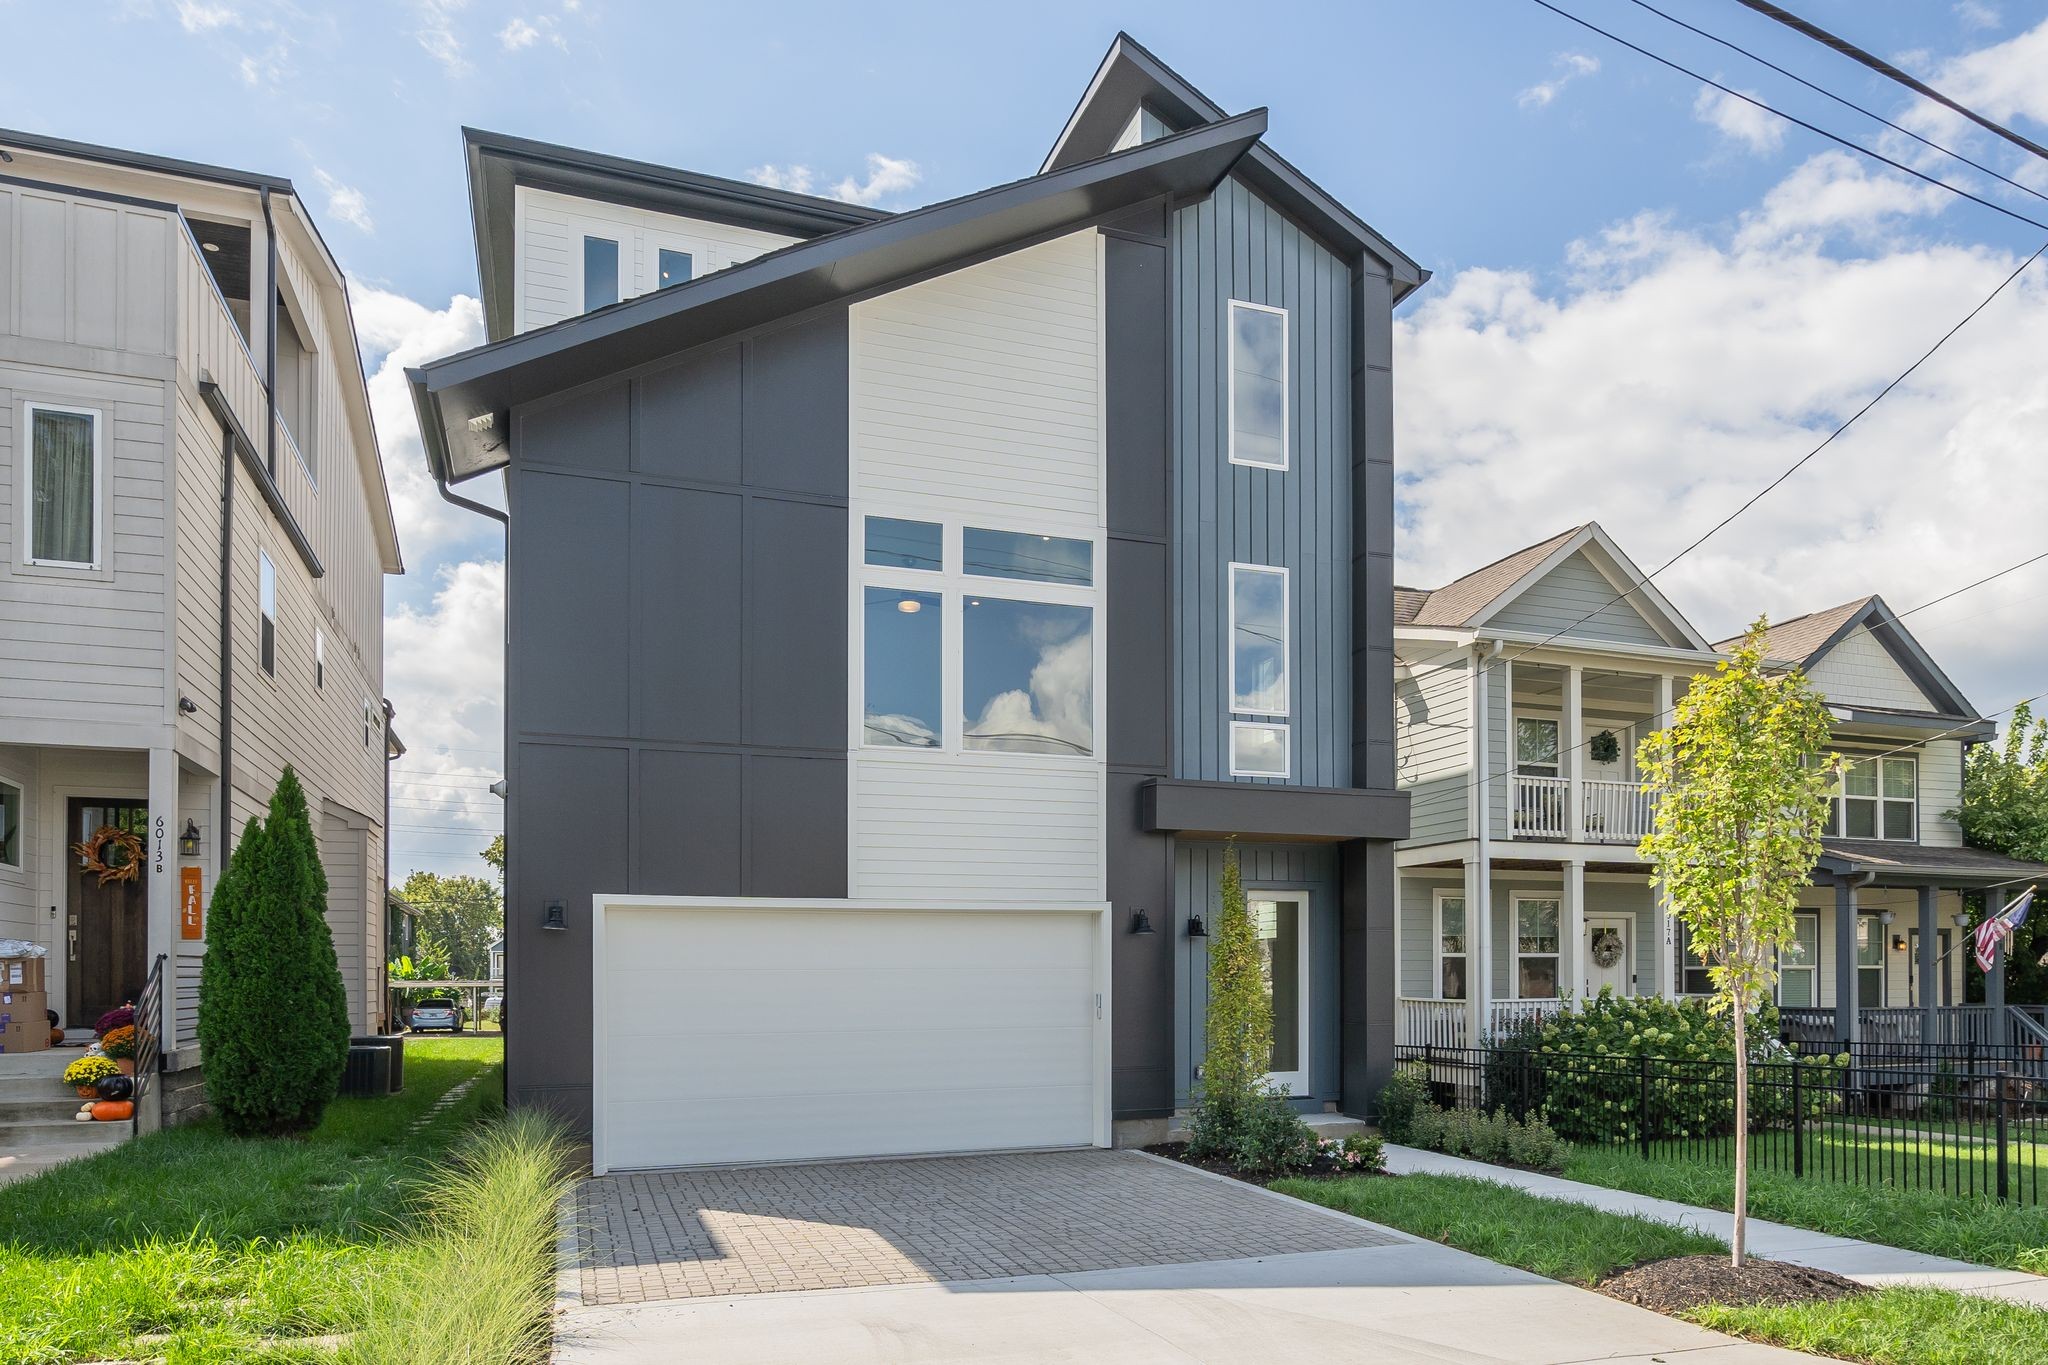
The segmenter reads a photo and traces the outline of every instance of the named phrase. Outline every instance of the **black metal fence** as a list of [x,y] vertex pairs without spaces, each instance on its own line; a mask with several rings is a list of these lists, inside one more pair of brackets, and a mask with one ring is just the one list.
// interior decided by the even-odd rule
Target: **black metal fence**
[[[2023,1057],[1905,1057],[1887,1049],[1882,1056],[1856,1054],[1847,1065],[1830,1060],[1756,1062],[1749,1069],[1749,1163],[1752,1170],[1855,1185],[1931,1191],[1958,1198],[1994,1198],[2037,1207],[2048,1201],[2048,1080]],[[1564,1138],[1588,1148],[1613,1148],[1647,1159],[1733,1166],[1735,1073],[1733,1060],[1568,1055],[1515,1049],[1402,1048],[1402,1060],[1421,1064],[1439,1104],[1540,1115]]]

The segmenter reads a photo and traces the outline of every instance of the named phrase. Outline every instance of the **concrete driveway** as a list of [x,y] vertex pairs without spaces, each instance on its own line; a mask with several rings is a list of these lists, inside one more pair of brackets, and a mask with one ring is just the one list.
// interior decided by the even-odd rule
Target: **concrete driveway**
[[1072,1151],[670,1172],[601,1178],[582,1185],[564,1255],[557,1362],[947,1362],[1372,1360],[1378,1362],[1651,1360],[1679,1352],[1703,1365],[1802,1360],[1804,1356],[1746,1344],[1349,1217],[1133,1152]]

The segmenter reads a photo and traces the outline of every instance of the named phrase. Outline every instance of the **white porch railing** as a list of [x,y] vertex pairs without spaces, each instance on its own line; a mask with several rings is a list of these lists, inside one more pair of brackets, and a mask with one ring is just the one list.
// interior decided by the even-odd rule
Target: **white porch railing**
[[[1398,1003],[1397,1035],[1399,1046],[1457,1048],[1471,1046],[1467,1001],[1402,996]],[[1570,1002],[1560,999],[1503,999],[1488,1004],[1486,1032],[1489,1037],[1499,1037],[1506,1029],[1530,1019],[1546,1019],[1558,1013]]]
[[1511,790],[1513,833],[1517,838],[1564,839],[1567,833],[1566,815],[1570,784],[1565,778],[1525,775],[1513,774]]
[[1556,998],[1543,999],[1505,999],[1492,1001],[1489,1006],[1489,1022],[1487,1031],[1490,1038],[1498,1038],[1508,1028],[1533,1020],[1545,1020],[1561,1012],[1569,1002]]
[[1654,795],[1646,792],[1637,783],[1603,780],[1582,781],[1584,812],[1584,839],[1591,842],[1636,844],[1649,832],[1653,822]]

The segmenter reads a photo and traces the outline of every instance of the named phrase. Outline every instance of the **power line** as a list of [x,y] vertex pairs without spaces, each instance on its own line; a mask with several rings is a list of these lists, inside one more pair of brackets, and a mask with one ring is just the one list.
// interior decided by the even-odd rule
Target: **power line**
[[2048,161],[2048,149],[1961,104],[1881,58],[1816,25],[1766,0],[1737,0],[1744,6],[1829,48],[1834,51],[1943,106],[2040,158]]
[[1690,78],[1794,124],[1845,148],[1871,158],[1924,182],[1941,188],[2004,215],[2048,232],[2048,224],[1935,177],[1717,81],[1602,28],[1545,0],[1531,0],[1538,6]]
[[1642,0],[1630,0],[1636,5],[1679,27],[1735,52],[1841,105],[1878,122],[1933,150],[1963,163],[2028,195],[2048,202],[2048,195],[2002,173],[1838,94],[1725,38],[1683,20]]

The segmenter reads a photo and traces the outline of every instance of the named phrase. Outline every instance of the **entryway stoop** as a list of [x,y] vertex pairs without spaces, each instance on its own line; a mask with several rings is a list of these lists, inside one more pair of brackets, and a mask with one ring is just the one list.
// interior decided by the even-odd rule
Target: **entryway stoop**
[[59,1048],[35,1053],[0,1056],[0,1184],[24,1178],[63,1162],[119,1145],[132,1135],[133,1125],[127,1122],[79,1122],[74,1116],[84,1101],[62,1087],[60,1077],[65,1067],[83,1054],[76,1048]]

